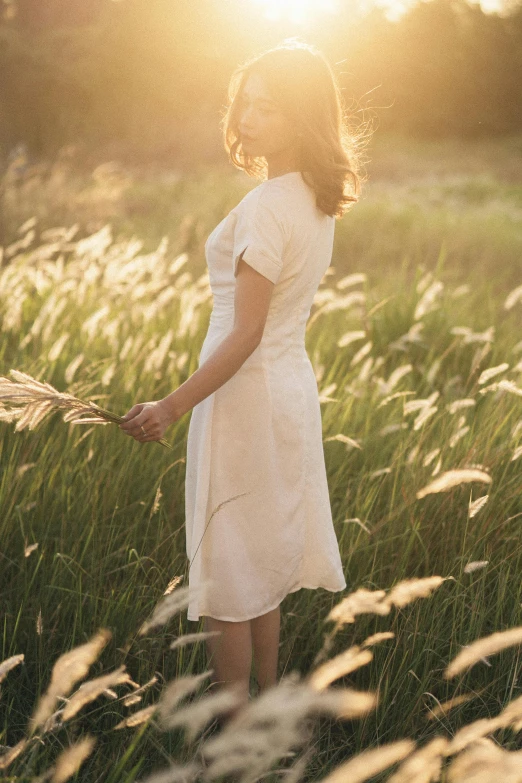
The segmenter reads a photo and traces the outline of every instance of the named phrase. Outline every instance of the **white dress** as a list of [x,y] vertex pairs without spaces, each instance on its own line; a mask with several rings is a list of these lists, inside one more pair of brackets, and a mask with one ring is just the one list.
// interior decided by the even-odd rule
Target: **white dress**
[[248,620],[277,607],[285,596],[303,587],[340,591],[347,586],[332,518],[323,449],[321,412],[316,377],[305,347],[305,327],[318,286],[331,262],[335,219],[316,208],[315,194],[298,171],[266,180],[252,189],[209,235],[205,247],[213,305],[209,326],[199,357],[199,366],[209,357],[232,328],[234,319],[234,289],[239,255],[251,266],[275,284],[262,340],[233,377],[192,409],[187,442],[185,492],[186,553],[189,560],[189,620],[198,620],[201,614],[228,621]]

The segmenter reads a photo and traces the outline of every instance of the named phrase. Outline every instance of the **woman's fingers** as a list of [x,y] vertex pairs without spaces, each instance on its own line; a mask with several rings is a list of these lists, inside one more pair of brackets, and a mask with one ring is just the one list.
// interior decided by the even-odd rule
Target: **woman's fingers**
[[155,430],[149,430],[146,425],[142,425],[145,432],[142,431],[141,427],[134,428],[133,430],[127,429],[122,428],[124,432],[132,437],[139,442],[154,441],[160,440],[161,436],[156,433]]
[[123,417],[125,421],[128,421],[132,419],[138,415],[142,411],[144,404],[142,403],[138,403],[133,406],[132,407]]
[[139,403],[133,406],[123,418],[124,420],[119,425],[122,430],[127,434],[133,437],[140,442],[156,441],[161,439],[164,427],[159,419],[157,404],[155,401],[150,403]]
[[138,435],[139,433],[144,434],[143,431],[147,432],[147,425],[143,418],[139,420],[139,416],[137,416],[129,421],[124,422],[119,425],[125,432],[134,436]]

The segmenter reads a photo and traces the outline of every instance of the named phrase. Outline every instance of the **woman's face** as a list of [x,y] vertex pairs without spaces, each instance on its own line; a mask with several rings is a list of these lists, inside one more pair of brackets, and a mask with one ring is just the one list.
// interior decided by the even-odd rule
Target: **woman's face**
[[262,77],[252,72],[248,77],[239,96],[239,126],[240,140],[244,151],[247,155],[255,157],[265,157],[277,154],[285,150],[295,148],[297,139],[295,129],[289,120],[281,111],[271,96]]

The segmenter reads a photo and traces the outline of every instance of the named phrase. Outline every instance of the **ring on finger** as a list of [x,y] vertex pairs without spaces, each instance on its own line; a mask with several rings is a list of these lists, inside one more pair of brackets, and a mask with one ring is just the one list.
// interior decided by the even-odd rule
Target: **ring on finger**
[[142,425],[140,425],[142,432],[146,437],[147,433],[144,429]]

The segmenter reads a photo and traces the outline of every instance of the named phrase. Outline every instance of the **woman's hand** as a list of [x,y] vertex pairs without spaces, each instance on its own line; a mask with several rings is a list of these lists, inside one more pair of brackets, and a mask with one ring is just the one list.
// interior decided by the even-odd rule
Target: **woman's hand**
[[177,420],[177,417],[173,417],[172,411],[167,407],[164,400],[136,403],[123,417],[125,421],[119,425],[120,429],[140,442],[154,441],[158,441],[163,438],[165,431],[170,424]]

